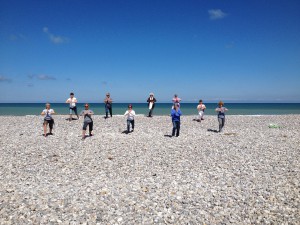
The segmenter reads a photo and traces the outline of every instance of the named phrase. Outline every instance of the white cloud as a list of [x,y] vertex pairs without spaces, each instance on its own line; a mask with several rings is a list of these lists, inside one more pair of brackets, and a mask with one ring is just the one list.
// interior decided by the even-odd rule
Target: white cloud
[[44,27],[43,30],[43,32],[47,34],[51,42],[55,44],[60,44],[65,43],[69,41],[69,38],[68,38],[61,36],[52,34],[49,30],[48,27]]
[[0,75],[0,82],[10,82],[13,80],[4,76]]
[[56,78],[54,77],[42,74],[43,75],[37,75],[37,79],[40,80],[56,80]]
[[44,74],[37,75],[35,74],[29,74],[31,75],[27,75],[30,80],[31,78],[31,80],[35,78],[38,80],[56,80],[56,79],[55,77]]
[[208,10],[209,15],[211,20],[223,19],[224,18],[228,15],[221,10],[219,9],[210,9],[212,10]]

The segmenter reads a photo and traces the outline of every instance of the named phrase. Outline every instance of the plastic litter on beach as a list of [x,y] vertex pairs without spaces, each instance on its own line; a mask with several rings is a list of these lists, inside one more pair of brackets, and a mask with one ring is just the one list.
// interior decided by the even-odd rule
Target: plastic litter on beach
[[269,126],[267,127],[272,128],[280,128],[280,126],[276,124],[269,124]]

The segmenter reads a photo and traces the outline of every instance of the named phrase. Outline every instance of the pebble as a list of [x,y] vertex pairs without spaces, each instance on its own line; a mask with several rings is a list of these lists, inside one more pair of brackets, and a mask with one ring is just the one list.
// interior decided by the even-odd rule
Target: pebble
[[[224,133],[212,132],[218,128],[217,116],[205,116],[205,120],[199,123],[193,121],[194,116],[182,116],[180,137],[170,138],[172,124],[169,116],[155,116],[150,119],[141,115],[136,117],[134,132],[129,134],[122,133],[126,128],[125,117],[117,116],[104,120],[102,116],[94,116],[94,136],[81,140],[82,120],[66,121],[67,115],[54,115],[56,125],[51,136],[43,137],[42,120],[40,116],[22,117],[0,116],[0,145],[0,224],[166,224],[299,224],[300,218],[299,213],[300,197],[299,192],[300,168],[299,164],[300,128],[294,124],[300,124],[300,115],[255,116],[227,116]],[[267,126],[272,123],[280,125],[280,129],[271,129]]]

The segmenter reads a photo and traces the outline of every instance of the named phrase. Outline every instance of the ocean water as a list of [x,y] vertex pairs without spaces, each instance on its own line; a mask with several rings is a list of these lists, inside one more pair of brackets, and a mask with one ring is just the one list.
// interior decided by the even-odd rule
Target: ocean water
[[[225,115],[273,115],[296,114],[300,114],[300,103],[228,103],[224,105],[230,110]],[[45,107],[45,103],[0,103],[0,116],[7,115],[21,116],[28,115],[39,115]],[[166,115],[170,114],[172,103],[157,103],[154,110],[153,115]],[[197,115],[197,103],[181,103],[181,110],[184,115]],[[69,109],[68,104],[64,103],[52,103],[50,108],[54,109],[57,114],[69,114]],[[114,103],[112,108],[113,112],[113,115],[120,115],[124,114],[127,109],[128,103]],[[137,114],[142,114],[147,115],[149,110],[148,111],[147,103],[133,103],[133,108]],[[105,109],[103,103],[90,103],[90,109],[93,110],[96,115],[105,115]],[[215,103],[206,103],[205,115],[216,115],[215,109],[218,105]],[[77,104],[78,114],[84,108],[83,104]]]

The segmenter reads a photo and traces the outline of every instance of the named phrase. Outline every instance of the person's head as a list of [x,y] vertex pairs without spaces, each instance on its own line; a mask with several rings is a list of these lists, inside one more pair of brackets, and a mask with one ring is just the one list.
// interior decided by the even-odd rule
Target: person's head
[[177,98],[179,96],[176,94],[174,94],[174,97]]
[[106,93],[106,97],[110,97],[110,93]]
[[220,100],[218,104],[219,106],[220,107],[221,107],[225,104],[221,101]]
[[128,109],[132,109],[132,104],[129,104],[128,107]]
[[71,99],[73,96],[74,98],[74,93],[72,91],[70,94]]
[[148,94],[151,96],[149,97],[154,97],[154,94],[152,93]]
[[86,102],[84,106],[86,110],[87,109],[89,108],[89,104],[87,103]]
[[50,109],[50,103],[46,103],[45,105],[47,109]]
[[200,99],[199,102],[201,104],[204,102]]

